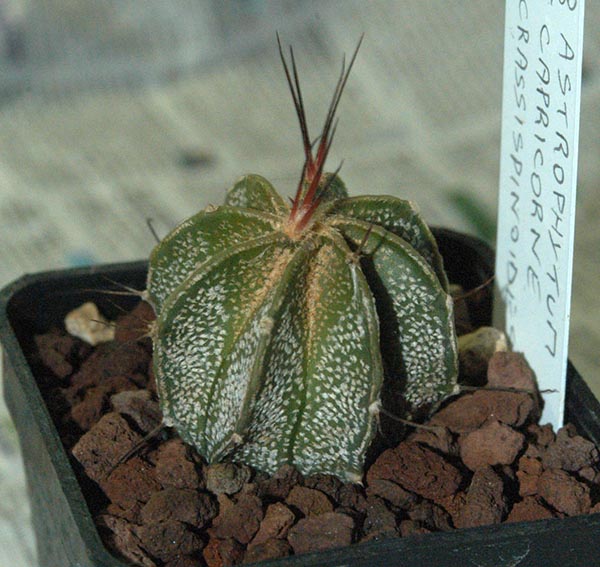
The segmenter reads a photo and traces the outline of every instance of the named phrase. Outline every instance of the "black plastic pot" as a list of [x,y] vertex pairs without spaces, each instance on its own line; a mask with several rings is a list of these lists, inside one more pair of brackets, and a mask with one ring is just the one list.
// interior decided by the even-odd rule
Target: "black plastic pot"
[[[3,364],[5,398],[20,436],[32,508],[32,516],[37,539],[40,567],[122,567],[126,564],[109,553],[101,542],[77,479],[44,402],[28,357],[32,350],[33,336],[60,324],[66,312],[88,300],[95,301],[107,315],[116,315],[114,305],[105,296],[85,290],[108,288],[107,278],[140,289],[144,286],[146,263],[132,263],[43,273],[22,278],[0,291],[0,335],[4,349]],[[600,514],[570,518],[497,525],[367,543],[321,553],[303,555],[262,563],[263,567],[306,566],[318,567],[337,566],[370,567],[379,565],[393,567],[425,566],[432,567],[470,566],[485,567],[543,567],[599,564],[597,545],[600,535]],[[462,283],[467,290],[487,279],[493,270],[493,252],[483,243],[470,237],[438,228],[436,234],[451,280]],[[600,405],[574,368],[568,364],[567,418],[584,435],[598,444],[600,440]],[[473,314],[478,324],[490,323],[491,295],[489,291],[481,294]],[[128,302],[125,297],[121,304],[128,308]]]

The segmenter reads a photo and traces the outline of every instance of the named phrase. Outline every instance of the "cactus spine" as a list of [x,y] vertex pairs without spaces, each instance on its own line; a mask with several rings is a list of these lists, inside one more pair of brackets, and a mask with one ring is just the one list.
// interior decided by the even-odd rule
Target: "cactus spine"
[[155,376],[165,422],[175,427],[185,441],[193,445],[210,462],[230,457],[271,473],[285,463],[293,463],[304,473],[332,473],[346,480],[360,481],[367,450],[375,434],[379,411],[388,390],[407,418],[435,405],[455,390],[457,370],[456,343],[448,285],[435,240],[412,203],[392,197],[349,197],[338,174],[323,171],[335,129],[334,114],[359,47],[339,77],[316,151],[310,141],[294,56],[290,47],[291,72],[279,42],[280,53],[300,123],[306,160],[295,196],[290,206],[266,179],[254,174],[242,177],[227,194],[224,206],[203,210],[182,223],[157,245],[150,256],[147,295],[157,314],[153,335]]

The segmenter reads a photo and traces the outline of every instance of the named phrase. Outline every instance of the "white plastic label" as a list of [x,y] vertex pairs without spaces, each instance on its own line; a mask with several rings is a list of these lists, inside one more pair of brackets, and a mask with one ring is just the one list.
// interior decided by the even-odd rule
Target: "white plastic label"
[[505,307],[506,330],[514,350],[523,352],[536,375],[540,389],[545,390],[542,422],[560,427],[563,423],[572,271],[579,126],[584,9],[584,0],[506,0],[503,104],[496,270],[498,287]]

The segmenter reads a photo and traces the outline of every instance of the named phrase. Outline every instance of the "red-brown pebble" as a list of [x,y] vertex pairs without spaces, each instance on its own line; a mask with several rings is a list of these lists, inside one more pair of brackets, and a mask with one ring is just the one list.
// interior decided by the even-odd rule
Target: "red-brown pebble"
[[416,431],[407,438],[408,441],[420,443],[440,452],[449,455],[455,455],[457,452],[457,448],[452,433],[445,427],[439,426],[431,429],[417,428]]
[[477,470],[474,474],[467,492],[464,506],[462,506],[455,522],[456,527],[460,528],[481,526],[500,522],[506,511],[506,503],[504,493],[504,483],[497,473],[490,467],[485,467]]
[[542,456],[542,461],[545,468],[561,468],[568,471],[578,471],[583,468],[591,466],[597,463],[599,457],[598,450],[592,442],[585,439],[569,426],[564,426],[557,432],[555,440],[548,445]]
[[175,558],[180,555],[189,555],[200,552],[204,548],[204,543],[200,536],[188,528],[184,523],[173,521],[167,522],[146,524],[139,527],[138,532],[144,548],[152,557],[156,557],[162,561],[168,561]]
[[213,522],[213,526],[210,531],[213,536],[222,539],[233,538],[244,545],[248,544],[258,531],[263,518],[262,501],[257,497],[251,494],[242,494],[234,505],[220,512]]
[[218,507],[215,497],[208,494],[188,489],[179,489],[170,487],[154,493],[141,510],[141,520],[147,524],[172,521],[184,522],[196,528],[203,528],[217,515]]
[[414,494],[406,490],[397,484],[391,481],[382,479],[375,479],[369,485],[366,490],[367,496],[379,496],[388,502],[393,506],[397,508],[406,509],[413,505],[416,502],[417,498]]
[[534,401],[530,394],[498,391],[487,391],[482,389],[470,394],[465,394],[435,414],[430,421],[429,425],[443,425],[455,433],[466,433],[481,427],[489,418],[494,418],[508,425],[519,427],[532,418],[536,408]]
[[141,346],[137,344],[130,345],[126,348],[120,348],[114,343],[104,343],[97,346],[90,356],[82,363],[79,371],[71,377],[71,388],[80,390],[92,386],[100,386],[106,383],[107,379],[113,376],[135,377],[141,372],[146,373],[150,359],[150,354]]
[[366,516],[363,523],[364,536],[361,541],[376,539],[380,539],[396,535],[398,535],[398,528],[395,514],[391,511],[382,499],[375,496],[371,496],[367,498]]
[[438,454],[431,450],[416,443],[402,442],[396,448],[385,450],[370,468],[367,474],[367,482],[370,486],[374,481],[380,479],[389,480],[398,484],[407,490],[434,501],[453,494],[458,488],[462,480],[460,471]]
[[132,506],[128,508],[123,508],[117,504],[110,502],[107,506],[105,512],[110,515],[127,520],[128,521],[135,524],[140,524],[140,512],[145,503],[141,502],[137,502]]
[[318,490],[330,497],[333,501],[337,501],[339,496],[339,492],[343,484],[337,477],[329,474],[315,474],[304,478],[304,486]]
[[555,515],[534,496],[527,496],[520,502],[514,504],[506,519],[506,522],[532,521],[553,518]]
[[80,462],[88,476],[97,482],[105,478],[107,474],[130,449],[141,440],[141,436],[131,428],[125,419],[115,412],[106,414],[85,434],[84,434],[72,449],[73,456]]
[[244,558],[244,547],[233,538],[224,539],[211,538],[206,546],[203,550],[202,554],[206,563],[207,567],[227,567],[241,564]]
[[138,390],[138,385],[127,376],[119,375],[106,376],[98,385],[87,384],[85,388],[81,388],[77,383],[64,390],[65,395],[73,405],[71,412],[71,417],[84,431],[90,429],[109,408],[109,397],[116,393],[134,390]]
[[600,484],[600,475],[596,468],[592,466],[587,466],[582,468],[577,471],[577,475],[582,479],[584,479],[591,483],[596,484]]
[[536,495],[538,492],[539,475],[531,475],[519,470],[516,474],[519,482],[519,496],[523,497]]
[[148,501],[154,493],[160,490],[160,486],[156,480],[154,474],[154,468],[141,458],[137,457],[134,457],[121,464],[106,478],[99,481],[100,485],[111,502],[124,509],[130,509],[138,503],[144,503]]
[[294,526],[291,529],[288,536],[288,541],[296,554],[323,550],[337,547],[341,547],[351,545],[354,531],[354,521],[349,515],[333,512],[302,519]]
[[519,459],[516,474],[519,484],[519,495],[522,497],[537,495],[539,477],[543,470],[542,464],[539,459],[530,457],[524,455]]
[[492,356],[488,364],[487,373],[487,386],[493,387],[522,389],[534,393],[537,391],[537,387],[533,372],[522,354],[509,351],[498,351]]
[[264,480],[259,483],[258,492],[261,497],[283,500],[287,497],[292,487],[302,482],[302,476],[294,466],[286,464],[279,469],[270,477]]
[[249,544],[248,548],[263,544],[269,540],[278,539],[285,539],[291,527],[295,521],[295,515],[287,506],[282,503],[278,502],[268,506],[265,515],[255,536]]
[[45,334],[35,336],[34,338],[41,361],[57,378],[63,379],[69,376],[73,371],[73,360],[75,354],[79,348],[80,341],[69,335],[57,330],[53,330]]
[[138,527],[123,518],[116,517],[109,514],[102,514],[96,520],[98,525],[108,529],[110,534],[107,538],[109,547],[116,551],[134,564],[144,567],[156,567],[156,563],[150,558],[142,546],[142,542],[138,533]]
[[525,439],[523,434],[494,419],[489,421],[479,429],[463,435],[459,438],[460,455],[465,465],[473,471],[487,466],[506,465],[512,464],[518,454],[522,450]]
[[429,529],[437,531],[447,531],[451,528],[450,515],[443,507],[428,500],[423,500],[423,501],[414,506],[407,512],[410,519],[417,521]]
[[540,477],[538,484],[538,492],[540,497],[554,509],[569,516],[584,514],[588,513],[591,507],[590,492],[589,487],[585,484],[579,481],[563,470],[552,469],[544,471]]
[[164,563],[164,567],[204,567],[204,562],[195,555],[194,556],[186,555],[177,555],[176,557],[171,559]]
[[528,437],[533,437],[535,444],[529,446],[535,446],[541,449],[547,446],[555,440],[555,434],[553,428],[551,424],[545,424],[541,426],[537,424],[531,424],[527,426],[526,431]]
[[362,513],[366,513],[366,498],[364,489],[360,486],[356,484],[345,484],[340,488],[338,501],[339,507],[349,508]]
[[292,554],[292,548],[286,540],[273,538],[250,548],[246,551],[243,563],[252,563],[286,557]]
[[97,387],[93,387],[86,390],[82,401],[73,405],[70,414],[72,421],[78,425],[82,431],[88,431],[91,427],[97,423],[105,412],[106,401],[107,397],[106,392],[101,388]]
[[542,463],[539,459],[524,455],[525,456],[520,457],[517,464],[519,470],[531,475],[535,475],[538,476],[542,473],[543,469]]
[[306,517],[318,515],[333,511],[334,508],[332,503],[326,495],[318,490],[313,489],[301,486],[296,486],[292,488],[285,501],[287,505],[300,511],[302,515]]
[[460,490],[459,492],[443,499],[440,503],[444,510],[446,510],[450,516],[454,527],[456,527],[459,515],[462,508],[465,504],[466,500],[466,493]]
[[203,487],[203,483],[195,465],[188,456],[188,449],[179,437],[168,440],[160,445],[158,449],[150,454],[149,457],[155,465],[155,471],[158,482],[164,487],[169,487],[195,489]]
[[139,390],[131,390],[121,391],[115,394],[110,397],[110,403],[114,411],[116,411],[131,418],[140,430],[147,433],[156,428],[162,422],[162,414],[159,408],[158,402],[152,399],[152,395],[149,390],[145,389]]

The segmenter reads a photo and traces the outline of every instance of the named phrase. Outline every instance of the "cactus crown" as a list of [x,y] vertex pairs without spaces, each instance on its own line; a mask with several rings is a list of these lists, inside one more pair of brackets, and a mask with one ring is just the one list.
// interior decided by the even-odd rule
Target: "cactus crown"
[[357,45],[347,68],[343,60],[341,72],[335,88],[322,131],[318,139],[319,144],[315,155],[313,157],[313,144],[310,139],[296,63],[292,47],[289,48],[292,71],[291,74],[283,50],[278,33],[277,39],[280,56],[300,126],[305,156],[305,160],[299,184],[292,205],[286,228],[286,232],[292,237],[302,233],[309,224],[323,198],[327,194],[341,167],[331,174],[323,181],[324,167],[335,133],[337,124],[334,120],[339,102],[362,42],[362,35]]
[[230,457],[271,473],[287,462],[295,465],[304,473],[331,473],[347,480],[360,481],[366,453],[373,439],[381,406],[412,419],[427,411],[455,390],[457,373],[456,342],[448,284],[434,238],[412,202],[386,196],[349,197],[337,172],[324,173],[325,162],[336,130],[335,113],[359,47],[340,74],[314,155],[308,130],[294,53],[290,47],[291,67],[287,62],[278,36],[279,51],[300,124],[305,158],[295,197],[289,206],[266,179],[257,175],[242,176],[228,192],[223,206],[206,208],[180,224],[155,247],[149,261],[147,297],[158,315],[153,332],[154,370],[165,423],[172,426],[210,462]]

